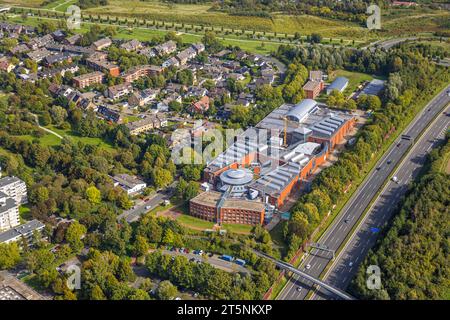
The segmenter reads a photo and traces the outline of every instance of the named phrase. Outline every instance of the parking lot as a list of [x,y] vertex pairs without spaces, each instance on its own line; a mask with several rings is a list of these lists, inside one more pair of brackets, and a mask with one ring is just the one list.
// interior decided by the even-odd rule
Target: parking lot
[[196,254],[188,248],[189,252],[180,252],[179,248],[177,251],[174,249],[172,250],[162,250],[162,253],[174,256],[183,255],[191,261],[195,261],[199,263],[208,263],[212,266],[227,272],[234,272],[249,273],[249,270],[243,266],[237,264],[233,262],[226,261],[220,258],[220,255],[210,254],[206,254],[208,253],[202,255]]

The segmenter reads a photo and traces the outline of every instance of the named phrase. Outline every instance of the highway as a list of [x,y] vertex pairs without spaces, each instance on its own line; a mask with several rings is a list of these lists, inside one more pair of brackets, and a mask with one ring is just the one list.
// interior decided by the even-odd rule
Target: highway
[[[351,232],[353,228],[379,190],[383,189],[369,212],[346,247],[336,259],[326,278],[326,282],[340,289],[345,289],[353,276],[368,250],[373,246],[377,235],[377,230],[372,228],[380,229],[389,219],[394,209],[407,189],[407,183],[416,176],[425,160],[424,156],[436,143],[435,138],[443,135],[450,121],[447,115],[441,114],[426,133],[414,146],[411,153],[401,164],[396,172],[398,183],[388,183],[385,189],[383,185],[391,175],[395,167],[408,151],[412,141],[400,139],[393,143],[358,189],[353,195],[318,242],[336,251],[343,245],[345,239]],[[441,110],[444,106],[449,104],[450,100],[447,91],[450,87],[450,85],[439,94],[418,114],[402,134],[410,135],[414,140]],[[318,278],[331,260],[331,254],[313,248],[306,256],[300,267],[310,275]],[[304,279],[293,275],[277,299],[288,300],[301,300],[305,298],[312,286],[312,284]],[[317,294],[313,298],[333,298],[324,290]]]

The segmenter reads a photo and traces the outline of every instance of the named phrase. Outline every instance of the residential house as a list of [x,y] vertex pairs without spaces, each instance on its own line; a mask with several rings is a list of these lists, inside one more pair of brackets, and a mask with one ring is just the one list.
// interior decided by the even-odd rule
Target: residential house
[[60,53],[53,55],[46,56],[43,60],[43,63],[48,67],[58,63],[65,62],[71,63],[72,61],[72,57],[69,53],[63,52],[64,53]]
[[46,57],[51,55],[51,52],[49,51],[45,48],[41,49],[38,49],[27,53],[26,56],[30,59],[36,62],[40,62],[41,61]]
[[3,71],[8,72],[8,73],[12,71],[15,67],[8,58],[4,57],[1,57],[0,60],[0,70]]
[[64,77],[64,76],[66,72],[70,72],[73,74],[79,70],[79,66],[76,64],[70,64],[72,65],[58,67],[56,68],[45,69],[38,72],[38,77],[43,79],[47,78],[51,78],[58,74]]
[[175,41],[170,40],[162,44],[158,45],[154,47],[154,50],[157,55],[162,56],[170,54],[176,51],[177,47],[177,45]]
[[192,103],[191,110],[192,113],[202,113],[206,112],[209,108],[210,104],[210,100],[208,96],[203,96],[201,99],[196,102]]
[[195,50],[197,54],[199,54],[204,51],[205,51],[205,45],[202,43],[195,43],[197,44],[192,44],[191,48],[192,47]]
[[131,83],[127,82],[124,83],[108,87],[107,91],[106,89],[105,95],[109,98],[114,100],[119,99],[129,94],[133,91],[133,87]]
[[120,45],[120,48],[124,49],[130,52],[132,51],[136,51],[142,48],[143,46],[141,42],[135,39],[134,39]]
[[156,99],[157,95],[159,92],[159,90],[157,90],[149,88],[141,91],[136,91],[132,94],[128,100],[129,105],[133,107],[141,107],[150,103]]
[[54,40],[51,34],[48,34],[41,37],[32,38],[27,44],[30,49],[35,50],[42,48],[54,42]]
[[17,46],[13,47],[10,51],[13,55],[27,52],[31,51],[30,50],[30,48],[25,44],[18,44]]
[[176,55],[176,57],[180,63],[180,65],[184,65],[190,60],[196,57],[197,53],[196,50],[191,47],[188,48],[180,52]]
[[172,57],[163,62],[162,67],[167,68],[172,67],[170,66],[178,67],[180,65],[179,61],[174,57]]
[[120,112],[113,110],[105,106],[99,106],[97,109],[97,113],[98,113],[104,118],[109,121],[111,121],[117,123],[122,123],[123,121],[122,117],[120,113]]
[[152,130],[155,129],[167,126],[167,120],[163,117],[159,115],[155,114],[157,115],[151,115],[146,117],[146,118],[136,121],[128,123],[126,125],[129,130],[131,135],[138,135],[138,134],[147,132]]
[[108,38],[103,38],[96,41],[92,45],[95,50],[99,50],[99,51],[104,49],[108,47],[112,44],[112,40],[111,39],[107,37]]
[[65,44],[71,45],[75,45],[78,44],[82,37],[80,34],[75,34],[75,35],[68,37],[62,41]]
[[193,97],[191,96],[198,97],[202,97],[208,94],[208,90],[205,88],[200,87],[196,86],[190,86],[186,94],[187,97]]
[[64,40],[66,36],[66,35],[65,31],[61,30],[57,30],[53,32],[52,31],[51,35],[55,41],[60,42]]

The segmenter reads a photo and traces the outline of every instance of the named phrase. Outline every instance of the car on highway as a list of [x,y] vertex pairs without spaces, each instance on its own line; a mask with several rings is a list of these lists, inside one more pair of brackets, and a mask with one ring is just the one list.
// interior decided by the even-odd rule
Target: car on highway
[[378,172],[381,168],[381,166],[378,166],[376,169]]
[[310,264],[307,264],[305,268],[308,270],[312,267],[311,266]]
[[398,183],[399,181],[397,177],[398,176],[393,176],[392,179],[393,182]]
[[147,210],[151,209],[152,206],[150,205],[148,205],[144,208]]
[[301,292],[302,288],[303,287],[298,286],[296,289],[297,292]]
[[346,223],[348,223],[350,219],[348,218],[347,218],[343,221]]
[[350,267],[354,266],[353,265],[353,262],[351,262],[347,265]]
[[387,164],[390,164],[392,161],[391,160],[387,160]]

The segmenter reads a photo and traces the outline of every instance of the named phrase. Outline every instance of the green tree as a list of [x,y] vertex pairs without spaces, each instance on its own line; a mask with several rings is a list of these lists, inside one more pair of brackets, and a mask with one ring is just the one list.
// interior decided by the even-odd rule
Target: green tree
[[17,265],[20,261],[21,260],[19,247],[16,242],[14,242],[9,244],[1,243],[0,246],[0,269],[9,269]]
[[91,186],[87,188],[85,193],[88,200],[93,204],[99,204],[101,201],[101,193],[95,186]]
[[73,221],[66,230],[65,239],[70,246],[71,249],[75,252],[79,252],[83,247],[82,237],[86,234],[87,231],[85,226],[76,221]]
[[157,296],[160,300],[167,300],[175,298],[178,293],[177,287],[173,285],[170,281],[166,280],[161,282],[159,284],[156,292]]

